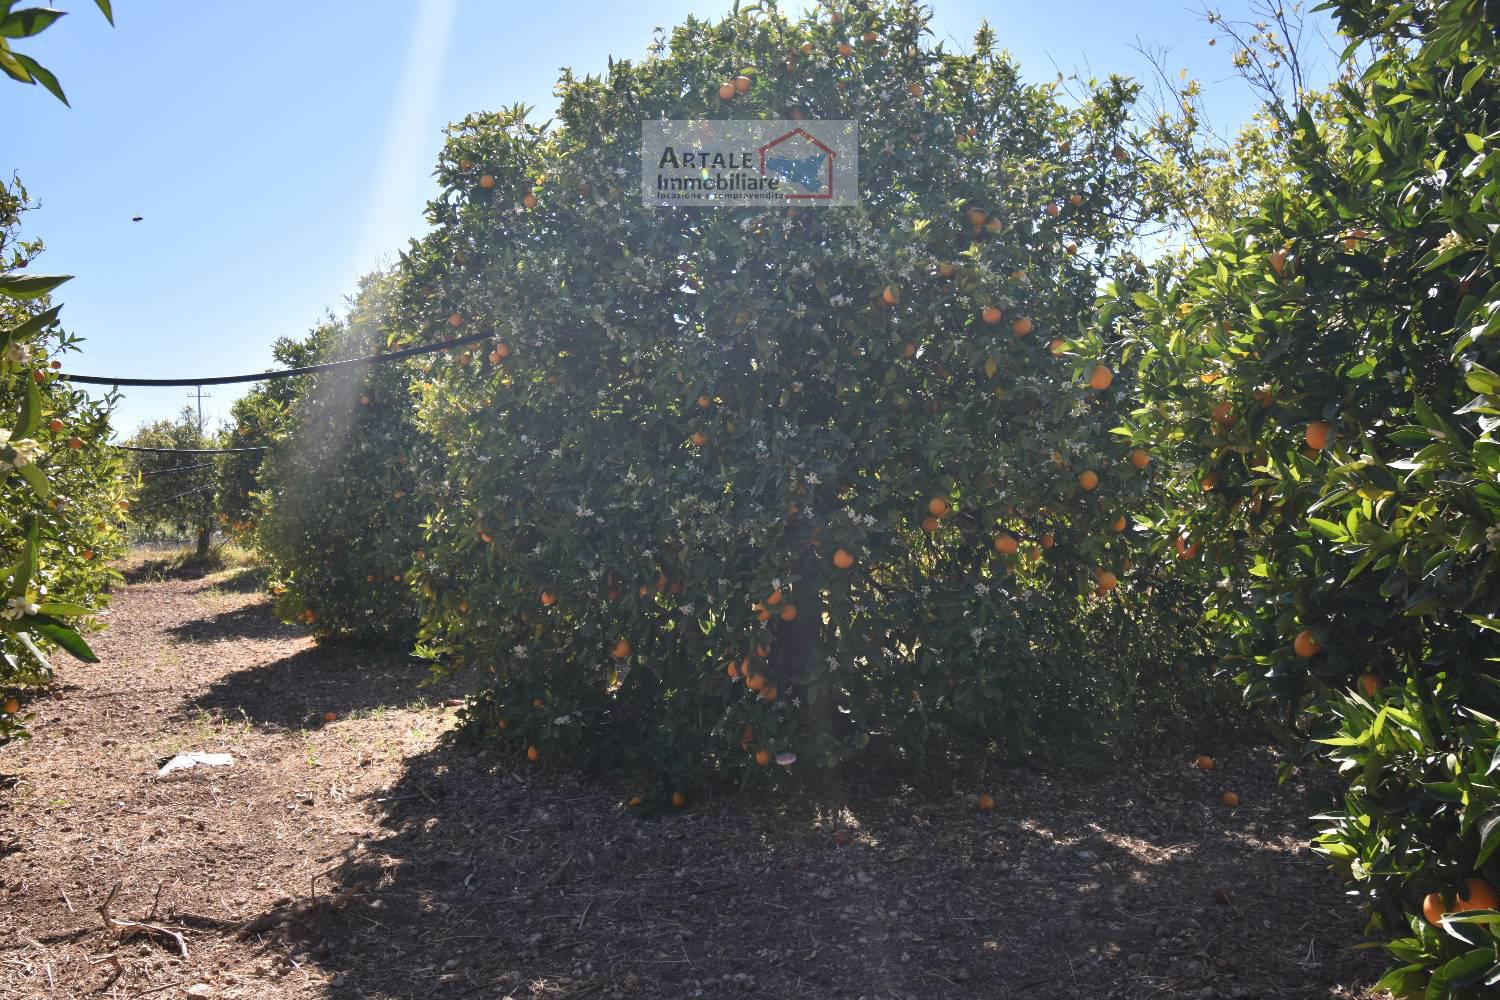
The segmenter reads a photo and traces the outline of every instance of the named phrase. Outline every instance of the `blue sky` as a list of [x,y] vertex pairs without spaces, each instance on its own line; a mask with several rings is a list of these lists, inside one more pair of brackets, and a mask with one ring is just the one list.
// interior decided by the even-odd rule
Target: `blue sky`
[[[39,88],[0,82],[0,99],[11,140],[0,153],[0,170],[17,172],[43,207],[28,217],[27,233],[43,237],[49,249],[36,270],[77,275],[62,291],[65,324],[88,340],[67,368],[81,374],[180,377],[260,371],[272,364],[268,347],[280,334],[300,335],[328,309],[339,310],[357,280],[419,233],[443,126],[471,112],[523,101],[549,116],[558,68],[602,73],[608,56],[639,58],[657,26],[671,27],[689,13],[718,17],[732,0],[521,4],[492,0],[270,0],[256,5],[116,0],[113,30],[87,0],[55,0],[70,15],[37,39],[17,45],[59,76],[73,106],[70,111]],[[1251,111],[1250,97],[1232,77],[1227,46],[1208,47],[1209,32],[1196,8],[1158,0],[1031,0],[935,0],[934,31],[950,48],[963,48],[985,18],[1032,79],[1049,79],[1057,70],[1149,76],[1135,41],[1170,50],[1167,63],[1204,81],[1215,120],[1231,128]],[[115,418],[122,432],[182,407],[187,389],[130,389]],[[211,388],[204,415],[218,418],[242,387]],[[1229,17],[1245,17],[1248,0],[1229,0],[1218,8]],[[1307,50],[1331,65],[1320,41]]]

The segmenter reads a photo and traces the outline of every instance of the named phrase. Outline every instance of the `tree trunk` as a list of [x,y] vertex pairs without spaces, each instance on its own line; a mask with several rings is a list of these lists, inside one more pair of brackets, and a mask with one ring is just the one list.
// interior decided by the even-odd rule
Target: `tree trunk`
[[209,551],[212,534],[212,525],[209,523],[204,523],[199,529],[197,537],[196,550],[197,557],[205,557]]

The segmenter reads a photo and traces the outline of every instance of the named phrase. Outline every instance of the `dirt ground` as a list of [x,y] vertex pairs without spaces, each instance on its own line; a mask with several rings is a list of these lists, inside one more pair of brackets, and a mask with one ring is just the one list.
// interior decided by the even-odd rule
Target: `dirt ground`
[[[731,797],[652,817],[631,814],[626,779],[591,783],[504,755],[447,745],[455,691],[422,687],[423,666],[399,655],[323,648],[272,619],[253,572],[240,570],[203,578],[137,581],[117,595],[95,666],[62,665],[56,696],[30,702],[35,739],[0,751],[0,997],[427,998],[744,997],[951,998],[1355,998],[1379,974],[1378,956],[1353,950],[1361,923],[1321,861],[1307,850],[1308,788],[1275,784],[1271,752],[1241,745],[1164,747],[1154,761],[1091,779],[1015,770],[991,777],[997,808],[982,815],[956,791],[852,790],[814,809]],[[235,765],[158,782],[161,760],[187,749],[231,753]],[[1221,769],[1202,774],[1188,764],[1198,751],[1216,754]],[[1244,804],[1231,810],[1216,798],[1232,786]]]

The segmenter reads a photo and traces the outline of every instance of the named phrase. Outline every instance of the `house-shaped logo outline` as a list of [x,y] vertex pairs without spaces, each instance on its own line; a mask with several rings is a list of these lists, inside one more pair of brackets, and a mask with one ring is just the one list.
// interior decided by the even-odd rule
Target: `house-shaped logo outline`
[[798,194],[789,192],[783,196],[789,200],[798,199],[833,200],[833,162],[837,154],[834,150],[817,139],[801,127],[798,127],[759,147],[759,165],[761,175],[766,176],[766,160],[767,152],[776,146],[797,136],[801,136],[826,154],[826,193]]

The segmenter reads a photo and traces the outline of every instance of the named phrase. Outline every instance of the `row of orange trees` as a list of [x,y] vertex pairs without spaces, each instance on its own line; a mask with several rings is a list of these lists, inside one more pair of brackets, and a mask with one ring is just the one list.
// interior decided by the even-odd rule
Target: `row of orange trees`
[[[749,8],[716,23],[689,19],[640,62],[615,62],[606,78],[563,76],[559,118],[543,127],[518,108],[470,117],[449,131],[429,231],[367,295],[326,357],[485,332],[484,347],[383,367],[370,382],[318,382],[276,413],[291,415],[259,480],[259,536],[275,558],[281,607],[325,636],[411,635],[442,670],[467,670],[482,680],[466,711],[473,730],[537,759],[641,763],[661,776],[663,797],[721,779],[790,784],[855,758],[911,770],[954,755],[1025,751],[1063,733],[1117,738],[1138,706],[1205,711],[1196,682],[1216,661],[1252,699],[1280,705],[1278,729],[1302,756],[1337,764],[1350,781],[1344,806],[1322,818],[1318,844],[1372,901],[1373,924],[1400,963],[1386,983],[1402,995],[1465,995],[1500,982],[1492,910],[1500,804],[1492,779],[1500,526],[1494,227],[1496,223],[1493,3],[1334,2],[1349,48],[1338,86],[1267,107],[1268,134],[1216,159],[1194,153],[1190,123],[1137,123],[1137,88],[1114,79],[1072,95],[1024,82],[987,28],[964,56],[928,44],[925,13],[907,3],[835,4],[801,19]],[[634,190],[642,118],[854,118],[861,126],[861,208],[823,211],[645,210]],[[1149,268],[1136,255],[1158,223],[1181,223],[1193,241]],[[1255,184],[1235,181],[1250,156]]]

